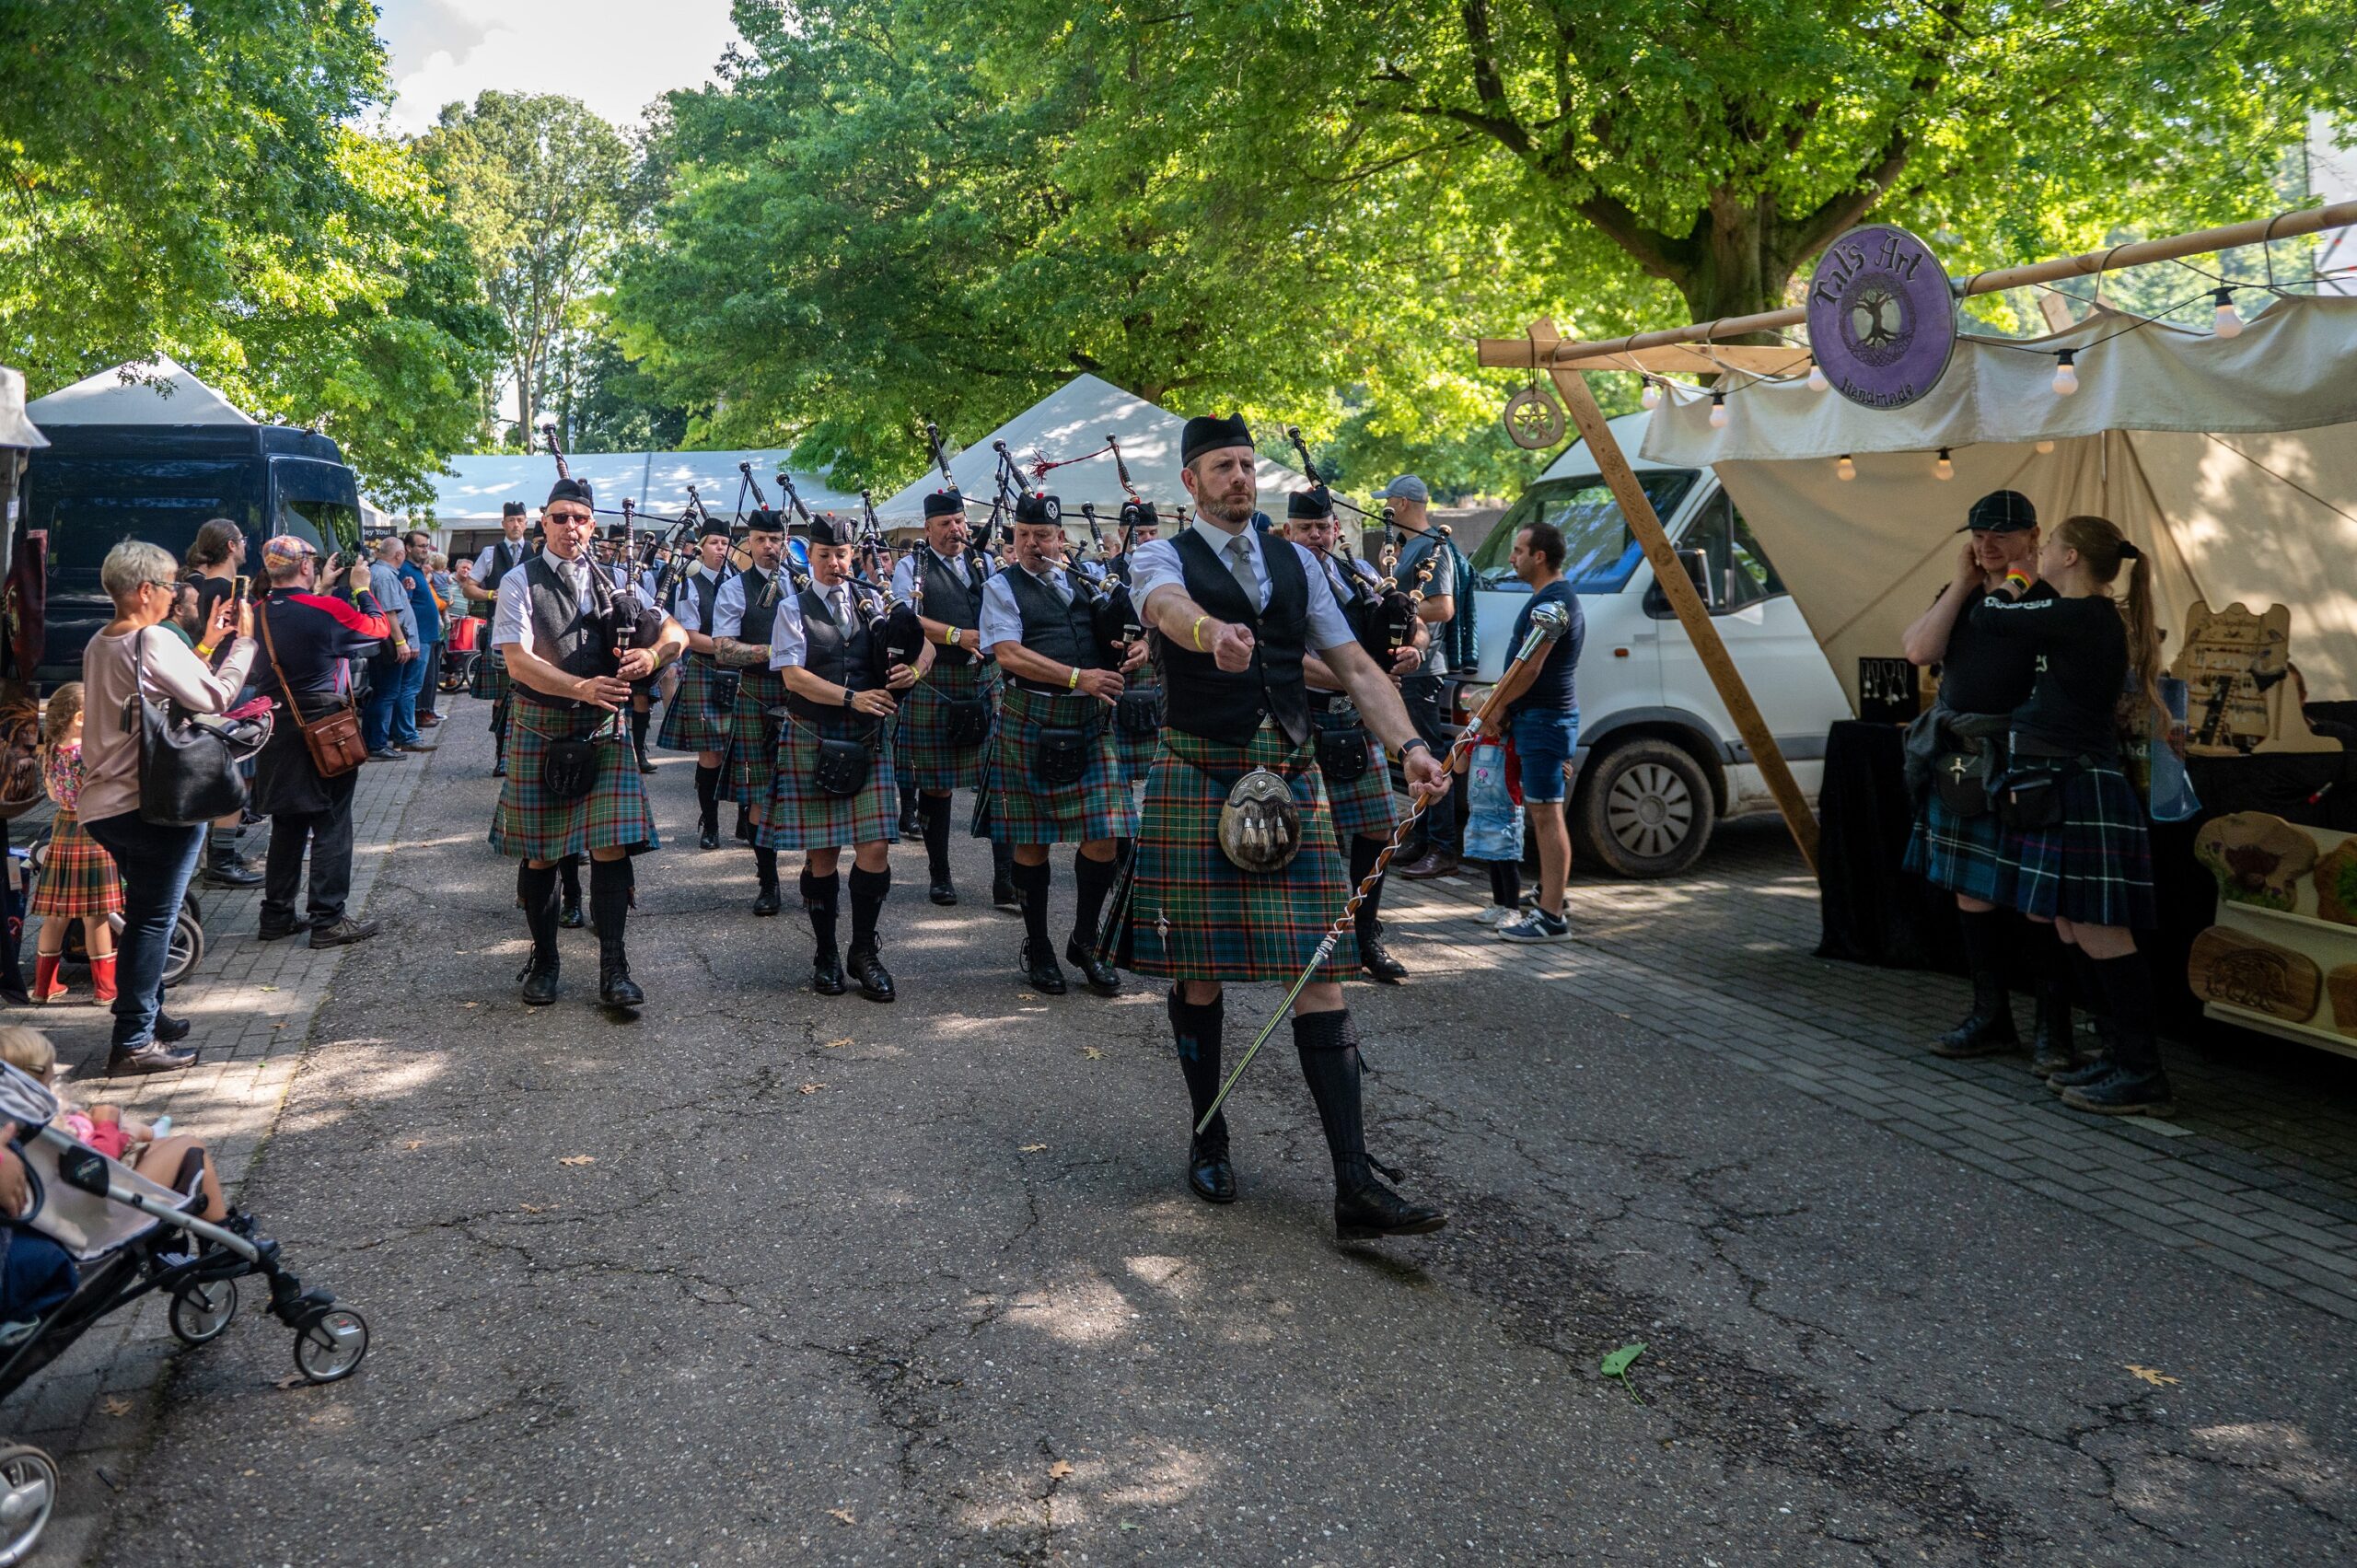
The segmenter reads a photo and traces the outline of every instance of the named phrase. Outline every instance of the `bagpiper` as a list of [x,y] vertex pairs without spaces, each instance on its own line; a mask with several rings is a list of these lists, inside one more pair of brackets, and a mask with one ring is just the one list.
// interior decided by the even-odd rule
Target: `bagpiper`
[[769,795],[772,749],[767,713],[785,701],[784,682],[770,666],[772,632],[785,587],[780,562],[785,540],[783,516],[764,506],[746,514],[743,545],[747,566],[722,585],[715,598],[712,634],[715,665],[739,675],[730,712],[724,788],[737,807],[734,836],[752,846],[759,885],[751,912],[758,916],[777,915],[783,907],[774,850],[762,844],[754,831],[753,815]]
[[1060,561],[1064,539],[1058,497],[1027,492],[1015,507],[1013,562],[988,579],[981,611],[981,645],[1003,671],[1004,690],[991,777],[993,836],[1009,843],[1027,929],[1019,963],[1031,988],[1044,994],[1063,994],[1067,988],[1048,931],[1049,849],[1057,842],[1074,842],[1075,920],[1063,953],[1093,992],[1109,995],[1120,991],[1120,977],[1095,947],[1104,902],[1115,880],[1118,842],[1135,834],[1136,807],[1112,735],[1112,712],[1124,688],[1124,674],[1146,656],[1142,637],[1119,649],[1107,646],[1098,628],[1099,591]]
[[[769,667],[783,682],[786,714],[776,729],[767,793],[754,820],[755,842],[767,853],[798,849],[806,854],[798,885],[813,930],[812,987],[823,996],[844,993],[846,970],[868,1000],[889,1003],[896,995],[893,979],[881,960],[877,925],[891,885],[888,849],[898,839],[892,728],[899,693],[915,686],[933,661],[934,645],[920,645],[915,664],[888,664],[879,625],[885,611],[880,595],[853,578],[855,529],[827,512],[812,517],[807,542],[810,573],[783,599],[774,618]],[[848,955],[838,952],[839,858],[843,845],[853,848],[849,884],[853,932]]]
[[[639,599],[643,605],[656,609],[652,584],[639,569],[631,553],[633,542],[627,523],[610,526],[601,546],[603,567],[618,593]],[[656,771],[646,749],[656,684],[655,676],[633,682],[630,709],[630,736],[637,767],[644,775]]]
[[[1162,746],[1147,779],[1127,918],[1134,970],[1176,981],[1167,1005],[1196,1122],[1204,1122],[1220,1089],[1225,983],[1301,977],[1318,957],[1329,914],[1348,898],[1316,747],[1304,663],[1317,654],[1356,704],[1367,731],[1398,754],[1410,789],[1433,794],[1447,788],[1446,771],[1411,726],[1396,688],[1359,644],[1331,593],[1312,591],[1319,567],[1305,550],[1254,526],[1257,457],[1242,416],[1191,418],[1182,431],[1182,480],[1198,515],[1178,536],[1137,550],[1133,587],[1143,615],[1159,634],[1168,707]],[[1297,1053],[1332,1156],[1337,1234],[1346,1239],[1427,1233],[1446,1223],[1441,1212],[1407,1202],[1378,1179],[1364,1144],[1357,1034],[1338,981],[1354,966],[1354,942],[1345,935],[1297,993],[1292,1024]],[[1237,1191],[1224,1117],[1213,1117],[1190,1143],[1189,1186],[1213,1203],[1233,1202]]]
[[925,674],[909,692],[897,719],[896,763],[900,784],[918,790],[918,818],[927,855],[931,902],[949,907],[958,901],[948,858],[953,790],[982,787],[1000,674],[981,655],[980,638],[983,588],[993,567],[981,552],[970,548],[962,494],[947,488],[924,497],[924,538],[892,569],[891,587],[896,598],[920,605],[920,624],[935,654]]
[[[532,553],[524,503],[510,501],[502,505],[502,539],[477,553],[471,580],[459,583],[466,598],[481,607],[479,613],[488,621],[493,616],[499,587],[508,574],[521,566]],[[475,682],[473,694],[493,703],[490,726],[494,743],[493,776],[505,776],[505,744],[510,707],[510,680],[504,661],[486,649],[477,660],[482,677]]]
[[730,525],[709,516],[702,524],[696,563],[672,582],[666,610],[687,630],[689,649],[679,685],[668,702],[656,744],[668,751],[691,751],[696,754],[695,787],[699,811],[699,848],[709,851],[718,847],[717,812],[722,772],[730,747],[737,672],[723,672],[714,659],[714,633],[720,593],[729,579]]
[[641,774],[631,764],[617,715],[629,701],[633,682],[645,679],[686,649],[686,634],[677,622],[615,589],[587,554],[596,526],[592,488],[586,481],[560,477],[544,508],[545,549],[502,580],[495,607],[493,647],[505,661],[516,702],[505,746],[505,772],[490,837],[495,849],[522,859],[517,884],[534,946],[521,976],[527,1005],[546,1005],[558,995],[558,861],[586,853],[591,862],[590,903],[600,947],[598,999],[610,1008],[637,1008],[644,995],[630,975],[624,936],[634,878],[630,857],[659,847]]
[[[1389,774],[1381,749],[1367,733],[1354,703],[1324,659],[1310,654],[1304,662],[1320,769],[1327,784],[1338,842],[1348,859],[1350,886],[1358,887],[1375,868],[1399,819]],[[1318,584],[1331,596],[1364,647],[1376,581],[1371,569],[1353,555],[1338,559],[1334,550],[1341,532],[1330,491],[1321,483],[1288,495],[1285,537],[1309,552],[1318,567]],[[1409,971],[1381,940],[1380,903],[1386,878],[1378,878],[1355,913],[1355,932],[1360,970],[1379,983],[1398,983]],[[1392,658],[1391,678],[1420,668],[1426,633],[1419,621],[1413,636]]]
[[[1159,743],[1165,711],[1165,693],[1158,666],[1150,660],[1137,666],[1125,676],[1125,689],[1114,713],[1114,736],[1125,780],[1133,785],[1145,779]],[[1153,502],[1134,499],[1122,503],[1119,536],[1124,548],[1107,562],[1108,575],[1124,584],[1132,584],[1136,550],[1159,539],[1160,514]]]

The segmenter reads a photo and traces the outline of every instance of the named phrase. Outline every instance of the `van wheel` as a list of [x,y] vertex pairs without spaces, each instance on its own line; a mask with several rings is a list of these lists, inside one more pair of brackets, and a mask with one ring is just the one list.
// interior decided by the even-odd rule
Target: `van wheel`
[[1700,855],[1715,825],[1715,798],[1701,768],[1686,749],[1664,739],[1634,738],[1590,758],[1584,768],[1571,826],[1577,854],[1627,878],[1650,878],[1674,875],[1689,867]]

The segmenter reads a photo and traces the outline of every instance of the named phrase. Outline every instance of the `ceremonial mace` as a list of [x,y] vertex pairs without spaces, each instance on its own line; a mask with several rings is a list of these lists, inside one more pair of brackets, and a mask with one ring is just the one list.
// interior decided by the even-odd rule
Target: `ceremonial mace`
[[[1405,819],[1398,824],[1365,878],[1360,883],[1321,938],[1307,965],[1293,983],[1280,1005],[1240,1058],[1194,1130],[1200,1137],[1218,1115],[1225,1099],[1316,973],[1329,960],[1342,933],[1352,925],[1357,910],[1369,896],[1413,826],[1446,789],[1435,789],[1419,796]],[[1542,646],[1560,639],[1570,628],[1569,610],[1550,601],[1534,606],[1530,630],[1472,725],[1459,735],[1444,761],[1444,779],[1453,772],[1457,757],[1471,749],[1515,673]]]

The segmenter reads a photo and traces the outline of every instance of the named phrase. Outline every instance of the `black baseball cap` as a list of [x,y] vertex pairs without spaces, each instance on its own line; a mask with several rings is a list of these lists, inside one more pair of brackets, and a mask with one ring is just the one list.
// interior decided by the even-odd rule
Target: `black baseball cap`
[[2032,530],[2038,526],[2034,505],[2027,497],[2014,490],[1999,490],[1986,494],[1973,504],[1964,530],[2002,534]]

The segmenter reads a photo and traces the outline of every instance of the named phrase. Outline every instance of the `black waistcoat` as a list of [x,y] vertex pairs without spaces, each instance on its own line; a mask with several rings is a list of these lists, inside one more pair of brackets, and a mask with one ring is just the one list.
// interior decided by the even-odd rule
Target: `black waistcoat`
[[[853,629],[847,633],[836,624],[828,608],[825,595],[815,583],[797,596],[804,629],[806,648],[802,667],[816,676],[856,692],[879,688],[884,684],[868,618],[862,611],[863,593],[853,587]],[[842,716],[842,703],[812,703],[788,688],[787,705],[796,715],[812,720]]]
[[675,618],[688,619],[678,615],[682,598],[691,598],[695,607],[693,624],[699,633],[708,637],[712,634],[718,593],[727,579],[727,570],[725,565],[715,576],[705,576],[700,566],[691,571],[673,586],[671,609]]
[[[923,615],[927,619],[965,630],[979,630],[983,585],[990,575],[978,552],[968,551],[954,564],[925,545],[917,556],[923,590]],[[976,656],[962,648],[936,647],[935,665],[954,668],[975,661]]]
[[757,569],[749,569],[738,577],[743,584],[744,606],[737,641],[747,644],[769,644],[772,637],[778,600],[783,598],[783,587],[774,598],[770,590],[778,581],[778,573],[764,575]]
[[527,544],[519,542],[512,546],[503,538],[492,546],[492,564],[489,572],[479,585],[487,591],[495,593],[501,582],[509,572],[517,569],[536,556]]
[[[567,674],[584,679],[618,673],[617,633],[612,594],[600,568],[592,563],[586,602],[576,601],[561,571],[538,554],[517,567],[524,575],[528,595],[534,654]],[[512,689],[528,701],[553,707],[573,708],[583,706],[579,702],[541,692],[518,680]]]
[[1271,717],[1294,746],[1304,744],[1312,730],[1303,666],[1306,647],[1309,585],[1295,550],[1279,534],[1263,536],[1261,558],[1271,588],[1267,609],[1256,610],[1218,553],[1190,528],[1176,540],[1185,593],[1214,619],[1246,625],[1255,633],[1254,663],[1242,672],[1221,671],[1210,652],[1198,652],[1185,635],[1162,638],[1167,724],[1184,732],[1234,746],[1248,745],[1264,717]]
[[[998,575],[1005,578],[1021,617],[1023,646],[1048,658],[1081,670],[1106,668],[1096,643],[1093,613],[1094,598],[1085,579],[1067,570],[1066,582],[1074,595],[1069,607],[1061,602],[1053,590],[1019,566],[1008,566]],[[1045,692],[1062,691],[1065,688],[1009,677],[1027,689]]]

